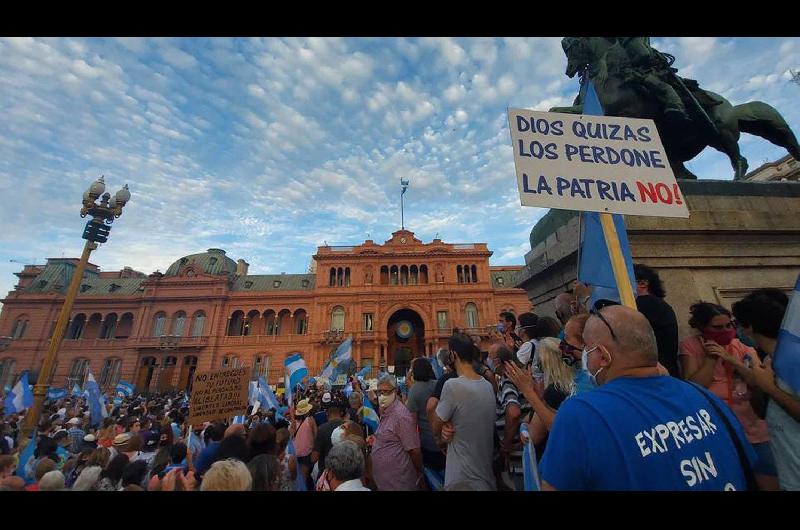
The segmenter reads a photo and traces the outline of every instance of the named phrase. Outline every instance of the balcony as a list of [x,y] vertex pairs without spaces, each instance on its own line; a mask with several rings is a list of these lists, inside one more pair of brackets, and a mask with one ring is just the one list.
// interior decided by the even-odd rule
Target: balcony
[[208,345],[209,336],[191,337],[186,337],[170,335],[164,335],[157,337],[145,337],[130,339],[135,343],[135,347],[140,349],[151,348],[166,350],[189,348],[200,348]]
[[[63,339],[61,348],[74,350],[93,349],[110,349],[130,347],[135,339],[127,337],[122,338],[100,339],[102,338]],[[50,339],[44,341],[49,345]]]
[[304,342],[308,340],[309,334],[284,334],[282,335],[254,335],[226,336],[222,337],[221,344],[223,346],[256,345],[261,345],[284,344],[295,342]]

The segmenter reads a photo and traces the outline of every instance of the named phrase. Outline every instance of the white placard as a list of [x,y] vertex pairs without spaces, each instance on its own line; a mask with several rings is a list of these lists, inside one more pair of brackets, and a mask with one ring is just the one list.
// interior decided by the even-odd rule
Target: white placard
[[677,184],[653,120],[555,113],[509,108],[508,114],[521,205],[563,209],[650,216],[688,218],[689,214],[683,195]]

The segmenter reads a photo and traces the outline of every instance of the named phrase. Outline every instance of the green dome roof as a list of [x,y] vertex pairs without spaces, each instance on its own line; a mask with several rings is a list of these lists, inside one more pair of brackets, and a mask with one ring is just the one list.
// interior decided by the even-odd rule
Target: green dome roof
[[216,275],[222,274],[235,275],[237,266],[235,261],[225,255],[225,251],[221,249],[211,248],[205,252],[186,256],[174,262],[168,269],[165,274],[167,276],[177,276],[181,268],[193,262],[202,270],[207,274]]

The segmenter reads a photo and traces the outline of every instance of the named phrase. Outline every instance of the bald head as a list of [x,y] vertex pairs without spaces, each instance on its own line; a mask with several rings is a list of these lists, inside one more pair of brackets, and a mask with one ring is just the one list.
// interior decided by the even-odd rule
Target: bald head
[[[599,344],[604,346],[619,363],[621,367],[644,367],[657,366],[658,360],[657,343],[651,326],[643,314],[633,309],[619,305],[613,305],[602,309],[601,313],[607,322],[608,326],[596,315],[592,315],[586,323],[583,334],[587,349]],[[613,338],[609,325],[613,332]]]
[[571,304],[574,300],[574,296],[568,293],[561,293],[554,298],[554,305],[557,318],[561,321],[562,324],[566,324],[571,315]]

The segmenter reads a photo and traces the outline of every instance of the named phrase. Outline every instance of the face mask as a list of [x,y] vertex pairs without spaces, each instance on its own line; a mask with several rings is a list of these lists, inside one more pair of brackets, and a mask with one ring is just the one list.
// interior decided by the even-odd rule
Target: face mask
[[384,408],[387,407],[393,403],[396,397],[394,393],[391,393],[393,394],[387,396],[385,395],[380,395],[379,398],[379,403],[380,407]]
[[494,371],[494,363],[492,358],[488,358],[486,363],[489,369],[493,371]]
[[715,341],[718,344],[722,346],[727,346],[736,336],[736,328],[726,330],[718,331],[704,331],[703,335],[706,339]]
[[592,386],[599,386],[596,378],[603,369],[603,367],[599,368],[593,375],[589,370],[588,365],[588,352],[585,348],[582,352],[582,370],[587,374],[589,379]]
[[505,329],[505,328],[504,324],[500,323],[501,324],[497,324],[496,328],[499,333],[504,333]]
[[333,445],[337,445],[343,441],[345,434],[345,429],[342,428],[342,426],[338,426],[333,432],[331,436],[331,441]]
[[575,347],[563,340],[562,339],[559,345],[559,349],[561,353],[562,362],[571,367],[575,365],[577,361],[572,355],[572,352],[580,349]]

